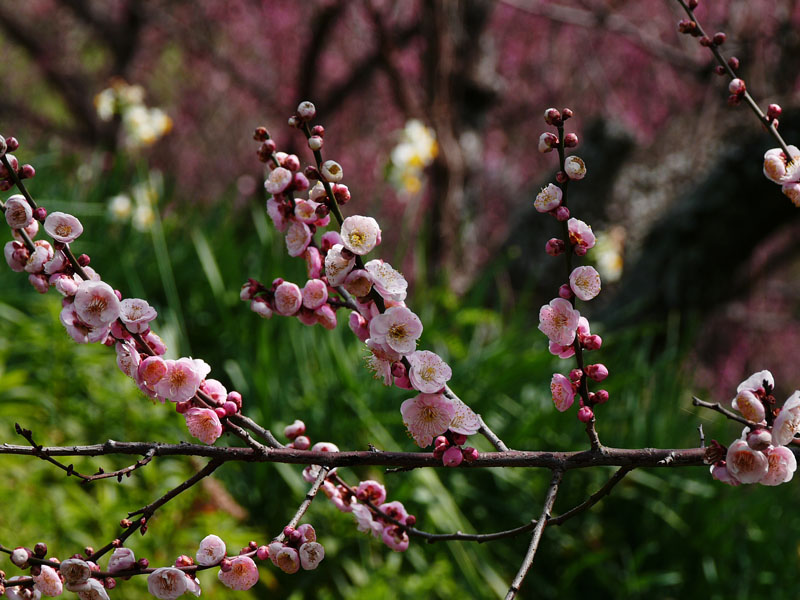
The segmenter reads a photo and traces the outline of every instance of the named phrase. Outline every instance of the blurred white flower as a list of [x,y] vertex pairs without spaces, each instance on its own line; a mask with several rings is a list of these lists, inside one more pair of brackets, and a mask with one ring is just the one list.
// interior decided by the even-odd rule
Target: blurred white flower
[[435,132],[416,119],[408,121],[400,134],[400,140],[391,152],[390,179],[395,187],[410,194],[416,193],[422,188],[423,169],[431,164],[438,153],[438,145],[436,141]]

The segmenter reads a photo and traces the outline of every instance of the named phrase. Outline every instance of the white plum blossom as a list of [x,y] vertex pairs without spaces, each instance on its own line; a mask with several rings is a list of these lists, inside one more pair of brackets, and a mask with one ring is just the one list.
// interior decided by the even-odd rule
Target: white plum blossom
[[379,259],[367,262],[365,268],[370,274],[376,290],[384,299],[402,303],[406,298],[408,283],[404,277],[388,263]]
[[450,431],[468,436],[476,434],[481,426],[481,421],[479,416],[465,403],[458,398],[449,398],[454,408],[454,415],[448,427]]
[[561,188],[554,184],[550,183],[538,193],[534,201],[534,206],[537,211],[541,213],[546,213],[551,211],[560,206],[563,196]]
[[66,243],[70,243],[79,237],[83,231],[83,227],[79,220],[72,215],[57,211],[52,213],[48,214],[44,222],[44,228],[48,235],[59,242]]
[[39,591],[43,596],[54,597],[61,595],[63,588],[62,582],[56,570],[51,567],[46,565],[42,565],[40,573],[33,577],[35,590]]
[[746,390],[753,392],[757,391],[759,388],[763,388],[766,384],[770,389],[774,388],[774,378],[770,371],[766,370],[763,370],[751,375],[737,386],[737,393]]
[[87,562],[80,559],[71,558],[61,562],[59,566],[59,571],[67,584],[79,584],[88,580],[91,575],[91,567]]
[[114,551],[109,559],[107,570],[110,572],[125,571],[133,568],[136,563],[136,558],[132,549],[123,547],[114,548]]
[[355,263],[355,255],[345,256],[341,253],[345,246],[342,244],[334,244],[326,254],[324,263],[325,267],[325,271],[329,285],[335,287],[342,284]]
[[301,545],[298,552],[302,568],[306,570],[311,570],[316,569],[319,564],[324,558],[325,554],[324,547],[319,543],[315,541],[307,542]]
[[307,248],[312,238],[311,230],[306,223],[298,221],[293,221],[287,230],[285,240],[288,254],[293,257],[301,256]]
[[292,172],[288,169],[282,167],[278,167],[273,169],[264,184],[264,186],[267,192],[273,195],[280,194],[285,191],[292,182],[294,177]]
[[238,556],[231,559],[231,569],[227,572],[220,570],[218,574],[218,578],[224,585],[233,590],[242,591],[250,589],[258,581],[259,577],[258,569],[253,560],[247,556]]
[[119,317],[131,333],[143,333],[149,326],[149,322],[153,320],[157,317],[157,313],[154,308],[150,306],[148,302],[142,299],[130,298],[126,298],[120,302],[120,312]]
[[574,155],[566,158],[564,166],[564,170],[569,178],[573,180],[579,180],[584,178],[586,174],[586,167],[584,161],[580,158]]
[[731,444],[726,455],[726,464],[728,472],[742,483],[755,483],[759,481],[767,474],[769,467],[769,463],[767,458],[762,452],[751,449],[746,441],[739,439]]
[[333,183],[337,183],[341,181],[343,177],[343,170],[340,164],[332,160],[327,160],[321,165],[320,173],[326,181]]
[[106,327],[120,316],[120,301],[112,288],[104,282],[89,280],[80,283],[74,298],[74,309],[82,321],[88,325],[95,328]]
[[797,462],[793,452],[788,448],[784,446],[778,446],[774,447],[770,447],[766,452],[769,467],[766,475],[759,481],[762,485],[775,486],[790,481],[797,468]]
[[199,548],[196,554],[196,562],[201,565],[206,566],[210,566],[218,564],[226,555],[226,546],[224,541],[216,535],[212,534],[205,537],[200,543]]
[[755,423],[760,423],[765,417],[765,410],[763,402],[748,389],[742,389],[732,401],[732,407],[737,410],[748,420]]
[[147,578],[148,590],[151,594],[160,600],[175,600],[186,592],[192,591],[192,586],[189,576],[179,569],[172,567],[162,567],[154,570]]
[[601,282],[599,274],[595,268],[591,266],[581,266],[575,268],[570,275],[569,280],[569,285],[576,297],[583,301],[588,301],[599,295],[601,288]]
[[23,195],[15,194],[8,198],[5,204],[5,218],[8,225],[13,229],[22,229],[29,225],[33,218],[33,212],[31,207]]
[[764,156],[763,171],[764,175],[770,180],[779,184],[783,184],[793,182],[800,180],[800,151],[795,145],[789,145],[788,148],[790,155],[789,160],[781,148],[774,148],[767,151]]
[[774,446],[783,446],[789,444],[800,430],[800,391],[795,391],[785,403],[773,424],[772,431],[772,438]]
[[387,309],[384,313],[374,317],[370,323],[370,338],[378,343],[385,343],[393,350],[404,355],[413,352],[416,347],[416,343],[422,332],[423,328],[420,318],[405,306],[394,306]]
[[354,254],[362,256],[370,252],[380,242],[381,230],[375,218],[356,215],[345,218],[341,227],[340,235],[343,245]]

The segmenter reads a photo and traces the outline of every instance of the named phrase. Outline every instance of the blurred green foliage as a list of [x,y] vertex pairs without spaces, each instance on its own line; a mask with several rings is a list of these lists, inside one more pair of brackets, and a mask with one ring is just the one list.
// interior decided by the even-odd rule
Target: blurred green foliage
[[[312,441],[332,441],[344,449],[414,450],[399,417],[399,405],[409,394],[381,386],[363,366],[364,349],[349,332],[344,316],[336,332],[306,327],[292,319],[260,320],[237,296],[248,275],[266,282],[278,276],[303,284],[306,265],[285,255],[282,237],[270,227],[260,201],[242,202],[231,194],[209,209],[174,208],[171,189],[159,191],[157,218],[148,233],[108,220],[105,202],[147,175],[118,163],[102,174],[96,162],[79,165],[44,156],[33,161],[39,174],[29,187],[48,210],[68,210],[81,218],[87,231],[74,248],[91,256],[93,266],[126,296],[146,297],[160,312],[154,329],[165,338],[173,356],[192,354],[212,364],[212,375],[243,394],[247,413],[279,434],[285,424],[303,418]],[[777,600],[797,595],[785,575],[798,569],[798,486],[729,488],[712,481],[705,468],[634,471],[604,501],[582,516],[546,533],[522,597],[667,598],[741,599],[764,593]],[[38,296],[22,276],[3,269],[0,280],[0,442],[25,443],[13,433],[15,421],[33,430],[38,444],[98,443],[109,439],[177,442],[190,439],[180,416],[168,406],[151,405],[117,369],[110,348],[74,345],[58,322],[58,295]],[[425,323],[422,346],[440,353],[454,368],[452,386],[513,449],[586,449],[587,441],[573,411],[561,415],[552,407],[548,385],[552,372],[569,368],[547,352],[545,340],[536,328],[536,309],[522,302],[515,312],[503,311],[492,272],[462,299],[441,290],[416,290],[410,301]],[[327,556],[318,570],[289,576],[266,564],[250,597],[309,599],[502,597],[527,548],[528,536],[487,544],[426,544],[414,539],[405,555],[393,553],[380,543],[356,532],[354,521],[320,497],[303,520],[314,524]],[[111,479],[84,486],[49,464],[32,458],[1,456],[0,543],[10,546],[46,541],[54,555],[64,558],[88,545],[100,546],[118,534],[118,520],[191,475],[203,461],[159,458],[121,483]],[[690,408],[692,365],[683,364],[687,341],[675,338],[679,315],[671,323],[639,324],[607,335],[601,355],[613,374],[606,382],[612,401],[598,409],[598,430],[605,445],[621,447],[682,447],[698,445],[697,425],[703,423],[707,437],[727,443],[738,433],[719,417]],[[212,531],[225,539],[232,551],[253,539],[263,544],[280,531],[308,489],[297,466],[228,464],[214,474],[228,492],[211,485],[196,485],[157,513],[146,536],[129,540],[137,556],[163,566],[182,553],[193,555],[200,539]],[[537,516],[549,474],[531,469],[431,470],[384,474],[379,468],[342,472],[352,482],[371,477],[386,482],[390,499],[402,500],[425,530],[484,532],[514,527]],[[568,472],[556,503],[557,514],[581,502],[610,476],[612,468]],[[229,592],[207,571],[201,577],[204,598],[244,598],[248,594]],[[74,460],[79,472],[128,465],[124,456]],[[140,579],[118,585],[113,598],[142,598],[146,583]],[[12,576],[16,570],[3,558],[0,565]],[[490,450],[484,439],[473,440],[480,450]]]

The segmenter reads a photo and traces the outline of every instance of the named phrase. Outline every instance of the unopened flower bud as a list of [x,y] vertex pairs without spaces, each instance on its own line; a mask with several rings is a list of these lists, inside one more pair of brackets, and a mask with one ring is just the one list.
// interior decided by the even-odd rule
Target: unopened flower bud
[[583,339],[583,345],[585,349],[590,350],[599,350],[602,344],[602,338],[598,335],[594,334],[587,336]]
[[265,127],[261,126],[256,128],[253,137],[255,141],[263,142],[269,139],[269,135],[268,131]]
[[23,547],[16,547],[12,552],[10,558],[12,563],[21,569],[24,569],[28,567],[28,560],[33,553],[27,549]]
[[85,267],[89,265],[91,260],[89,256],[86,254],[80,254],[77,259],[78,263],[81,267]]
[[782,108],[777,104],[773,104],[775,103],[769,105],[767,112],[767,118],[771,121],[779,118],[782,112]]
[[295,173],[295,172],[299,171],[301,164],[299,158],[294,154],[288,154],[281,162],[281,166]]
[[602,389],[595,392],[595,402],[598,404],[603,404],[609,400],[609,394],[607,390]]
[[547,108],[544,114],[544,119],[547,124],[551,125],[558,126],[562,123],[562,119],[561,114],[556,108]]
[[570,212],[567,207],[562,205],[557,208],[554,212],[555,217],[558,221],[563,222],[569,220],[570,216]]
[[94,550],[93,547],[89,546],[88,546],[84,548],[84,554],[88,557],[93,555],[94,554]]
[[[478,459],[479,455],[478,451],[472,447],[466,447],[462,449],[462,453],[463,459],[469,462],[473,462]],[[409,524],[407,519],[405,524]]]
[[694,10],[698,7],[699,3],[699,0],[689,0],[687,4],[689,5],[690,10]]
[[588,423],[593,419],[594,415],[592,409],[587,406],[582,406],[578,411],[577,416],[580,421],[584,423]]
[[336,202],[340,205],[344,205],[350,200],[351,196],[349,190],[347,186],[343,184],[335,184],[333,187],[333,191]]
[[9,137],[5,139],[7,149],[7,152],[14,152],[19,148],[19,144],[18,140],[14,137]]
[[434,445],[435,447],[444,446],[445,448],[449,447],[450,444],[448,440],[445,436],[437,436],[434,441]]
[[715,33],[712,40],[714,44],[718,46],[724,44],[726,40],[727,36],[724,32],[718,32],[716,33]]
[[258,547],[256,554],[259,560],[267,560],[269,557],[269,550],[267,546],[263,545]]
[[713,44],[712,39],[707,36],[702,36],[699,40],[700,45],[704,47],[711,47]]
[[299,450],[307,450],[311,445],[310,439],[307,436],[301,435],[295,438],[292,443],[292,447]]
[[128,528],[132,525],[132,521],[129,519],[125,518],[120,520],[120,526],[124,528]]
[[558,293],[559,297],[563,298],[568,300],[572,298],[574,294],[573,293],[571,288],[568,284],[564,284],[560,286]]
[[35,170],[33,166],[29,164],[24,164],[20,170],[18,174],[20,179],[32,179],[35,175]]
[[732,56],[728,59],[727,63],[730,68],[735,71],[739,68],[740,64],[740,62],[738,58],[734,56]]
[[746,86],[744,80],[737,78],[732,80],[729,84],[729,93],[739,96],[744,94],[746,90]]
[[463,460],[463,456],[462,452],[460,448],[456,446],[452,446],[445,451],[442,456],[442,461],[445,467],[456,467],[460,465]]
[[340,164],[332,160],[328,160],[323,163],[320,173],[328,182],[337,183],[341,181],[343,177],[343,170]]
[[558,145],[559,141],[558,137],[554,134],[550,132],[545,132],[540,135],[538,146],[538,150],[542,153],[546,153],[551,151]]
[[714,72],[718,75],[723,76],[727,74],[727,73],[726,69],[722,66],[718,65],[714,67]]
[[219,564],[220,570],[223,572],[227,572],[231,571],[232,567],[232,564],[231,559],[227,558],[223,558]]
[[604,380],[609,374],[608,370],[606,366],[600,363],[586,366],[585,371],[588,377],[595,381],[599,382]]
[[4,155],[7,149],[7,145],[5,139],[1,134],[0,137],[0,156]]
[[33,218],[43,223],[47,216],[47,210],[43,207],[37,207],[33,212]]
[[313,119],[316,114],[316,110],[314,104],[309,101],[303,101],[298,105],[297,110],[297,115],[301,120],[306,121]]
[[695,22],[689,19],[681,19],[678,23],[678,29],[680,33],[687,34],[693,34],[696,30],[697,26]]
[[295,115],[290,116],[287,121],[288,126],[294,128],[298,128],[301,122],[301,120]]
[[192,408],[192,403],[190,399],[185,401],[180,401],[176,403],[175,408],[176,412],[180,414],[185,414],[188,410]]
[[36,557],[40,558],[44,558],[47,554],[47,545],[42,542],[38,542],[34,547],[33,552]]
[[570,371],[569,375],[569,379],[573,382],[579,382],[582,376],[583,376],[583,372],[581,369],[575,368]]
[[734,94],[730,94],[732,95],[729,95],[727,100],[727,104],[732,107],[737,106],[741,103],[741,96]]
[[186,567],[190,566],[194,563],[193,559],[186,555],[180,555],[175,562],[175,567]]
[[323,146],[323,138],[319,136],[311,136],[308,140],[308,144],[309,148],[313,151],[320,151]]
[[578,245],[573,246],[573,249],[576,256],[584,256],[588,253],[588,248],[586,246],[578,244]]
[[578,144],[578,136],[574,133],[569,133],[565,135],[564,142],[565,147],[576,147]]
[[452,436],[453,441],[454,445],[460,446],[464,444],[466,442],[467,438],[468,437],[464,434],[460,433],[453,433]]
[[563,240],[556,238],[552,238],[546,242],[545,250],[547,254],[553,256],[557,256],[564,252],[566,248],[566,244]]
[[149,560],[145,558],[141,558],[137,560],[136,565],[139,569],[147,569],[149,566]]
[[324,127],[321,125],[315,125],[311,130],[311,134],[316,136],[323,137],[324,137],[325,131]]

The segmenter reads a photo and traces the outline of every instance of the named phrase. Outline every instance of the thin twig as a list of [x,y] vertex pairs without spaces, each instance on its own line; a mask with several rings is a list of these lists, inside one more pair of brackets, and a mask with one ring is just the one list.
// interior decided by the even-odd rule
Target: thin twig
[[[509,449],[506,445],[488,426],[480,415],[477,415],[480,421],[481,425],[478,432],[486,438],[498,451],[502,452],[509,451]],[[463,402],[453,391],[447,384],[444,389],[444,395],[451,399]]]
[[692,399],[693,405],[713,410],[722,414],[727,418],[738,422],[751,428],[751,430],[762,426],[758,424],[748,420],[724,408],[718,403],[710,403],[703,401],[698,398],[693,396]]
[[523,581],[531,566],[540,542],[542,533],[549,518],[563,474],[562,470],[555,470],[548,488],[541,515],[534,529],[529,547],[518,572],[513,580],[505,597],[505,600],[513,600],[519,591]]
[[104,472],[101,468],[97,473],[86,478],[82,483],[88,483],[92,481],[103,479],[116,477],[120,483],[122,480],[123,476],[130,476],[130,473],[144,466],[150,462],[155,455],[155,449],[150,449],[143,457],[127,467],[111,472]]
[[[300,520],[308,509],[328,475],[329,469],[325,467],[321,467],[317,476],[313,484],[307,493],[303,501],[298,508],[295,514],[287,525],[287,527],[296,528]],[[284,529],[274,540],[283,542],[285,538]]]
[[66,472],[68,476],[74,476],[86,482],[90,481],[90,477],[75,471],[72,464],[66,465],[54,459],[44,450],[42,446],[36,443],[33,438],[31,430],[22,428],[18,423],[14,423],[16,432],[28,441],[31,445],[32,454],[45,461],[55,465]]

